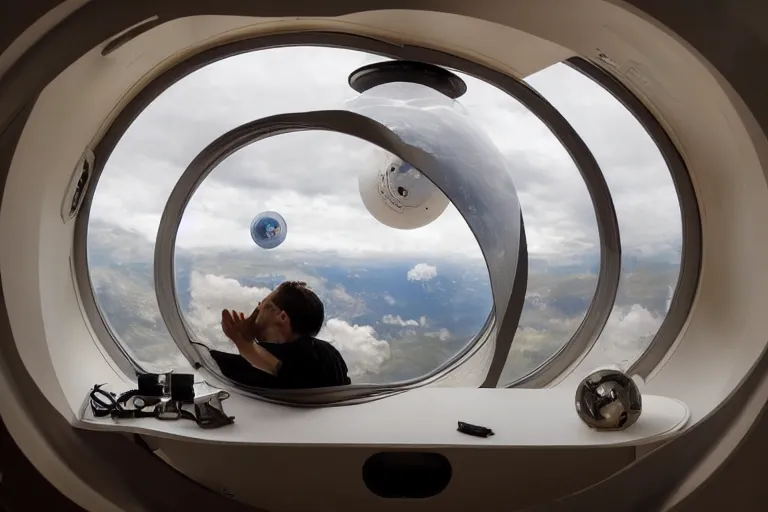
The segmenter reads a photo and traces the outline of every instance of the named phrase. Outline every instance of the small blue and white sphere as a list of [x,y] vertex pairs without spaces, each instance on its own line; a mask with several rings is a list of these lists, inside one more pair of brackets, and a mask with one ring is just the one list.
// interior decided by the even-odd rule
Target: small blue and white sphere
[[287,233],[287,225],[284,219],[279,213],[271,211],[266,211],[256,216],[252,221],[250,227],[250,233],[253,240],[258,246],[264,249],[272,249],[277,247],[282,244],[286,237]]

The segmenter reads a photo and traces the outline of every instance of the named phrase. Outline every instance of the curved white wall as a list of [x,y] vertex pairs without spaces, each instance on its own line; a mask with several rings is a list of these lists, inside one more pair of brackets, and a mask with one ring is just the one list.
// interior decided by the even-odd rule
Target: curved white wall
[[[700,201],[704,232],[704,255],[701,286],[693,314],[675,350],[653,375],[647,391],[681,398],[692,407],[695,421],[710,412],[739,382],[766,345],[768,275],[762,269],[768,250],[764,229],[768,195],[763,169],[768,167],[768,142],[748,109],[721,76],[684,43],[669,35],[657,23],[636,18],[637,11],[624,11],[625,3],[596,0],[515,0],[501,4],[482,0],[470,3],[444,2],[440,8],[467,11],[541,36],[591,58],[598,48],[620,64],[622,74],[631,66],[641,69],[652,85],[624,80],[658,116],[687,160]],[[69,419],[95,377],[115,374],[82,319],[68,272],[72,227],[62,227],[57,210],[70,172],[84,146],[98,138],[108,123],[102,122],[116,105],[122,105],[135,91],[130,87],[176,49],[250,20],[219,18],[214,26],[201,19],[181,20],[149,32],[106,59],[92,53],[79,61],[77,72],[71,68],[51,85],[35,107],[13,163],[0,210],[0,268],[15,341],[29,369],[48,398]],[[525,45],[505,45],[503,29],[491,47],[507,49],[498,56],[477,59],[500,69],[537,69],[503,61],[526,53]],[[483,44],[484,37],[456,29],[455,37],[465,45]],[[7,395],[0,404],[3,417],[20,413]],[[80,504],[104,505],[80,486]],[[31,423],[17,422],[11,432],[18,439],[23,429],[35,430]],[[455,43],[445,33],[439,45],[450,49]],[[180,9],[194,9],[195,0],[175,4]],[[410,5],[437,8],[434,2],[414,1]],[[124,5],[127,12],[141,3]],[[81,485],[60,480],[59,485]]]
[[[647,391],[680,398],[690,405],[695,419],[701,418],[732,390],[765,346],[768,317],[759,313],[768,306],[768,274],[759,271],[768,253],[768,240],[763,236],[762,221],[768,214],[768,191],[757,151],[765,156],[766,140],[731,90],[679,41],[619,7],[596,0],[563,1],[549,0],[534,4],[481,2],[459,8],[498,22],[494,25],[437,14],[420,13],[411,19],[438,17],[444,22],[427,24],[451,29],[407,37],[411,42],[455,51],[500,69],[530,72],[567,56],[561,47],[569,47],[591,58],[599,49],[619,64],[620,75],[631,67],[642,70],[650,85],[624,80],[648,104],[668,130],[689,165],[701,203],[705,247],[700,293],[689,323],[675,350],[650,380]],[[276,23],[236,17],[186,18],[167,23],[144,34],[105,58],[94,49],[61,75],[43,93],[33,111],[12,164],[0,216],[2,239],[15,241],[0,248],[0,264],[16,342],[27,366],[51,401],[67,416],[80,407],[83,395],[93,382],[115,377],[113,367],[83,321],[69,269],[73,225],[62,225],[57,212],[72,168],[84,148],[98,140],[117,110],[153,75],[200,47],[262,31],[295,28],[325,27],[395,38],[394,26],[410,28],[397,12],[373,12],[349,16],[341,22],[310,20]],[[506,24],[556,42],[554,47],[500,26]],[[461,37],[482,32],[495,37],[491,39]],[[42,317],[42,324],[20,320]],[[458,11],[459,7],[445,4],[444,9]]]
[[[26,365],[46,394],[66,417],[79,410],[88,389],[96,382],[114,382],[118,372],[89,328],[84,318],[71,272],[70,260],[74,223],[62,224],[59,209],[71,175],[80,156],[86,147],[94,147],[116,114],[147,81],[182,58],[177,51],[192,45],[211,46],[213,36],[219,33],[218,40],[243,37],[232,32],[249,25],[249,35],[262,30],[295,29],[297,23],[256,22],[250,18],[227,17],[196,17],[172,21],[140,36],[106,57],[101,56],[100,47],[91,50],[51,83],[37,101],[20,141],[7,182],[0,220],[0,233],[17,241],[0,249],[0,264],[3,271],[7,307],[11,318],[42,318],[43,322],[18,322],[13,325],[15,339]],[[534,49],[537,43],[547,51],[541,52],[543,61],[527,58],[511,63],[516,69],[537,70],[564,56],[562,50],[539,42],[518,32],[507,29],[512,38]],[[336,30],[350,29],[351,23],[331,23]],[[317,22],[310,21],[297,24],[308,28],[317,26]],[[382,25],[393,24],[395,20],[390,16],[384,18]]]

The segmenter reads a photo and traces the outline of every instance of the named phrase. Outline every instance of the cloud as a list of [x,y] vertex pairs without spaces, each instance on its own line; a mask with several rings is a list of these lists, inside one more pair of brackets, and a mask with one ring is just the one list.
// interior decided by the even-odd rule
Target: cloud
[[394,316],[392,315],[386,315],[382,317],[382,322],[386,324],[393,325],[404,326],[419,326],[420,322],[416,320],[408,319],[410,320],[405,320],[399,315]]
[[[623,247],[632,252],[643,252],[649,255],[651,251],[676,253],[681,248],[682,230],[678,199],[666,162],[650,136],[629,111],[608,92],[581,73],[565,65],[555,65],[528,77],[526,81],[555,106],[587,144],[601,168],[610,189],[620,226]],[[576,218],[595,217],[585,208],[580,208]],[[654,201],[645,201],[644,198],[653,197]]]
[[390,347],[388,342],[378,339],[375,330],[370,326],[352,325],[343,320],[334,318],[329,320],[319,335],[319,338],[328,340],[337,348],[344,358],[349,370],[349,377],[354,380],[369,374],[378,374],[382,366],[390,357]]
[[337,285],[327,292],[319,294],[326,297],[328,302],[336,309],[344,312],[347,316],[354,317],[358,316],[364,313],[367,309],[364,300],[349,293],[343,285]]
[[[289,235],[279,252],[320,251],[360,257],[445,255],[482,264],[482,256],[472,233],[452,205],[434,224],[415,230],[392,230],[375,221],[364,208],[357,189],[357,175],[370,165],[371,145],[356,138],[329,132],[299,132],[272,137],[251,145],[222,162],[194,193],[184,216],[177,243],[180,247],[225,249],[251,247],[248,224],[257,213],[269,209],[281,212],[289,223]],[[91,215],[154,240],[167,196],[192,158],[222,132],[254,119],[283,112],[339,108],[357,94],[347,86],[347,74],[362,64],[383,59],[360,52],[319,47],[270,49],[225,59],[199,70],[169,88],[139,116],[112,153],[100,180]],[[625,250],[674,253],[681,247],[680,218],[675,191],[662,156],[637,121],[613,97],[579,73],[563,65],[555,65],[527,78],[528,82],[559,108],[588,144],[603,168],[617,207]],[[597,252],[599,243],[593,206],[583,181],[569,154],[543,123],[510,96],[482,81],[463,75],[469,86],[461,101],[481,129],[485,130],[509,161],[524,214],[530,254],[553,261]]]
[[424,333],[426,337],[439,339],[441,341],[445,341],[451,338],[451,333],[446,328],[442,328],[437,331]]
[[634,304],[628,307],[615,308],[610,317],[598,341],[585,359],[584,368],[595,368],[607,364],[617,364],[626,368],[636,360],[650,343],[661,325],[663,317],[652,313],[638,304]]
[[429,281],[437,276],[437,267],[424,263],[419,263],[409,270],[407,274],[407,279],[410,281]]
[[[435,253],[482,262],[482,255],[472,233],[452,205],[431,225],[414,230],[394,230],[379,223],[365,210],[357,188],[357,175],[372,165],[370,157],[373,146],[356,138],[327,131],[289,133],[257,142],[232,155],[213,170],[190,199],[179,230],[177,246],[198,250],[242,248],[253,246],[247,231],[252,218],[263,210],[278,210],[286,219],[289,227],[286,242],[275,252],[288,253],[307,251],[362,257],[411,254]],[[343,108],[343,102],[357,95],[347,84],[348,73],[373,58],[365,53],[325,48],[278,48],[227,59],[203,68],[169,88],[138,117],[113,152],[100,179],[92,210],[93,217],[141,233],[151,241],[156,237],[159,220],[170,191],[192,158],[218,135],[245,122],[282,112]],[[217,101],[203,101],[214,96]]]
[[231,345],[221,331],[221,313],[224,308],[249,313],[257,306],[259,302],[272,291],[268,288],[243,286],[235,279],[217,275],[192,272],[190,283],[190,308],[187,314],[187,319],[190,325],[200,337],[199,341],[203,342],[223,344],[226,348]]

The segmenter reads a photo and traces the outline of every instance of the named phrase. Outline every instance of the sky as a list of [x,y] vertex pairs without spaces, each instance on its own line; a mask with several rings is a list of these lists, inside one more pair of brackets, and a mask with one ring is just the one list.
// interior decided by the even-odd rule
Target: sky
[[[209,175],[190,200],[179,228],[177,246],[190,251],[213,252],[253,247],[248,228],[253,217],[264,210],[278,211],[288,222],[288,237],[273,253],[287,258],[320,254],[325,258],[350,258],[368,262],[406,258],[418,262],[404,277],[410,281],[428,280],[437,275],[440,261],[449,260],[474,267],[484,266],[483,256],[471,231],[452,204],[435,222],[416,230],[397,230],[381,224],[366,211],[358,191],[358,174],[375,172],[373,155],[377,149],[360,139],[329,132],[303,132],[276,136],[251,145],[228,158]],[[153,245],[163,207],[174,185],[194,156],[219,135],[245,122],[280,113],[345,108],[345,103],[358,95],[346,83],[351,70],[383,58],[349,50],[303,47],[270,49],[226,59],[200,69],[170,88],[149,106],[131,126],[113,153],[99,182],[92,209],[92,221],[134,232]],[[588,144],[604,172],[617,211],[624,253],[674,260],[679,257],[681,231],[678,201],[666,164],[647,133],[622,105],[599,86],[566,65],[557,64],[525,79],[560,111]],[[479,130],[485,131],[508,162],[525,220],[529,257],[556,267],[592,257],[600,250],[593,205],[578,169],[563,146],[538,118],[509,96],[483,81],[462,74],[469,88],[460,101]],[[268,290],[244,288],[220,275],[200,275],[193,284],[196,295],[194,320],[204,329],[216,327],[215,306],[230,296],[246,303],[264,296]],[[356,343],[346,351],[356,368],[376,368],[387,352],[371,326],[357,326],[340,319],[329,319],[326,330],[340,345]],[[643,311],[625,309],[611,323],[628,330],[643,319]]]

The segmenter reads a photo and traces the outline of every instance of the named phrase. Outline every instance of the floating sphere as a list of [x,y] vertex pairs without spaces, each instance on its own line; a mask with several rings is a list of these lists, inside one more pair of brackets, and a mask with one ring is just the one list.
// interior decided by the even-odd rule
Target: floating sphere
[[272,249],[278,247],[285,240],[287,233],[287,225],[283,217],[278,213],[271,211],[267,211],[256,216],[252,221],[250,227],[250,233],[253,240],[258,246],[264,249]]
[[[384,225],[403,230],[420,228],[433,222],[445,212],[450,203],[447,192],[464,196],[467,188],[461,184],[467,180],[492,181],[495,174],[510,172],[506,159],[483,130],[476,125],[467,111],[460,103],[433,88],[408,81],[395,81],[376,85],[345,103],[346,109],[381,123],[407,144],[417,148],[435,158],[438,175],[429,177],[411,163],[383,150],[378,151],[358,170],[358,185],[362,200],[369,213]],[[472,214],[483,209],[484,204],[468,204]],[[509,200],[514,204],[518,203],[515,190],[508,189]],[[438,178],[442,178],[442,186],[435,184]],[[481,198],[472,203],[482,203]]]
[[623,430],[635,423],[641,414],[642,408],[641,394],[635,381],[626,374],[616,369],[598,369],[581,381],[577,389],[575,399],[576,410],[581,420],[590,427],[597,430]]
[[446,209],[450,200],[427,178],[421,172],[399,158],[385,151],[375,151],[370,167],[358,173],[358,184],[361,197],[365,207],[371,215],[384,225],[399,229],[414,229],[428,225],[440,216]]

